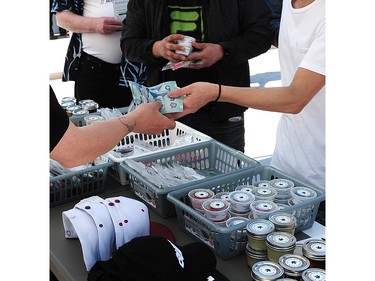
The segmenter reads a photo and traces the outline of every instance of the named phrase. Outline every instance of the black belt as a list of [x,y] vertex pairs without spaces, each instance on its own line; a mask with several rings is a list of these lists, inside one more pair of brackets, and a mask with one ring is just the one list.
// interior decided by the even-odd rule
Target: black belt
[[84,60],[88,62],[93,63],[98,66],[101,67],[105,67],[109,68],[116,69],[120,67],[120,64],[114,64],[106,62],[98,58],[86,53],[83,51],[81,51],[81,60]]

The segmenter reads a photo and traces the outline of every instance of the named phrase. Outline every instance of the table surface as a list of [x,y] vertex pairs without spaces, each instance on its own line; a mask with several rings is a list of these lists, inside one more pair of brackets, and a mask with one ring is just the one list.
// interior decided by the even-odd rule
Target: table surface
[[[84,263],[81,246],[78,239],[66,239],[64,235],[64,229],[62,219],[62,212],[71,209],[79,201],[74,201],[69,203],[54,207],[50,209],[50,269],[60,281],[86,281],[88,273]],[[247,258],[245,253],[228,260],[223,260],[217,256],[217,269],[229,279],[233,281],[246,281],[250,280],[251,269],[247,266]],[[151,221],[157,222],[166,225],[174,234],[176,239],[175,244],[182,245],[197,241],[182,231],[178,226],[177,217],[169,218],[166,219],[162,218],[152,210],[149,210]],[[110,177],[107,177],[106,188],[106,192],[98,195],[103,198],[118,196],[125,196],[131,198],[140,199],[136,197],[128,186],[122,186]],[[325,237],[325,227],[314,221],[313,227],[296,235],[298,243],[302,243],[304,239]]]

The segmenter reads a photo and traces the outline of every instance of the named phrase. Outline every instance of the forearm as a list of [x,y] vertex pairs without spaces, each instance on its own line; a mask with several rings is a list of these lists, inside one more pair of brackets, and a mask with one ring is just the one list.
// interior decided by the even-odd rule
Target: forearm
[[70,123],[68,130],[50,155],[52,159],[59,161],[62,165],[68,168],[74,167],[91,162],[93,160],[114,148],[125,135],[129,133],[135,121],[127,116],[121,118],[123,123],[128,124],[129,127],[125,126],[117,119],[113,119],[108,121],[95,123],[88,126],[77,127],[72,123]]
[[285,113],[290,113],[294,114],[299,112],[305,105],[294,95],[295,89],[292,87],[285,87],[263,88],[242,88],[226,86],[222,86],[221,99],[220,97],[219,101],[224,102],[228,102],[259,110],[278,112]]
[[97,31],[96,18],[85,17],[72,13],[74,12],[68,11],[64,11],[62,12],[58,12],[56,13],[56,17],[57,25],[75,33],[91,33],[89,32],[96,33]]
[[225,101],[260,110],[270,111],[295,114],[299,113],[324,86],[325,84],[325,76],[308,70],[303,68],[298,68],[293,80],[289,86],[268,88],[246,88],[222,87],[222,91],[220,101]]

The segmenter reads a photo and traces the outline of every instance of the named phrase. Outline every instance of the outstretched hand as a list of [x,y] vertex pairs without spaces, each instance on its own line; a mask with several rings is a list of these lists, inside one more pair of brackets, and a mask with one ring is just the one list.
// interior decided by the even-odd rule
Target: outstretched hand
[[151,103],[145,103],[141,104],[133,111],[127,114],[133,114],[136,124],[133,131],[137,133],[154,134],[158,134],[162,133],[166,129],[175,129],[176,123],[172,116],[173,115],[164,115],[160,113],[160,109],[162,105],[160,101],[156,101]]
[[184,108],[183,112],[177,113],[173,113],[173,117],[176,119],[180,118],[188,114],[194,113],[209,102],[214,101],[217,95],[218,89],[218,85],[205,82],[197,82],[187,86],[168,93],[168,97],[173,98],[182,97],[180,96],[185,96],[183,103]]

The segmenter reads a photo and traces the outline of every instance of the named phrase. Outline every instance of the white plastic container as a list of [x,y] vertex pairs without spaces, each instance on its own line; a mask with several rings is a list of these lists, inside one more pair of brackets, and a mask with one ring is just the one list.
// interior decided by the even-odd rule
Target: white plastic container
[[314,198],[318,195],[317,194],[313,189],[306,187],[294,187],[292,188],[291,189],[291,193],[292,201],[294,204],[298,204]]
[[204,211],[202,207],[203,202],[214,197],[215,195],[213,191],[208,189],[192,189],[188,194],[188,196],[191,202],[193,208],[199,211]]
[[255,199],[254,195],[248,192],[242,191],[233,191],[229,193],[229,198],[231,206],[231,210],[235,213],[249,213],[250,211],[250,205]]
[[205,216],[209,219],[215,222],[222,222],[228,219],[228,212],[230,204],[227,200],[212,198],[214,199],[209,199],[205,201],[202,203],[202,207],[205,213]]
[[268,215],[278,210],[278,208],[277,204],[271,201],[267,200],[254,200],[250,205],[251,213],[252,211],[253,218],[257,218],[258,216],[267,215]]

